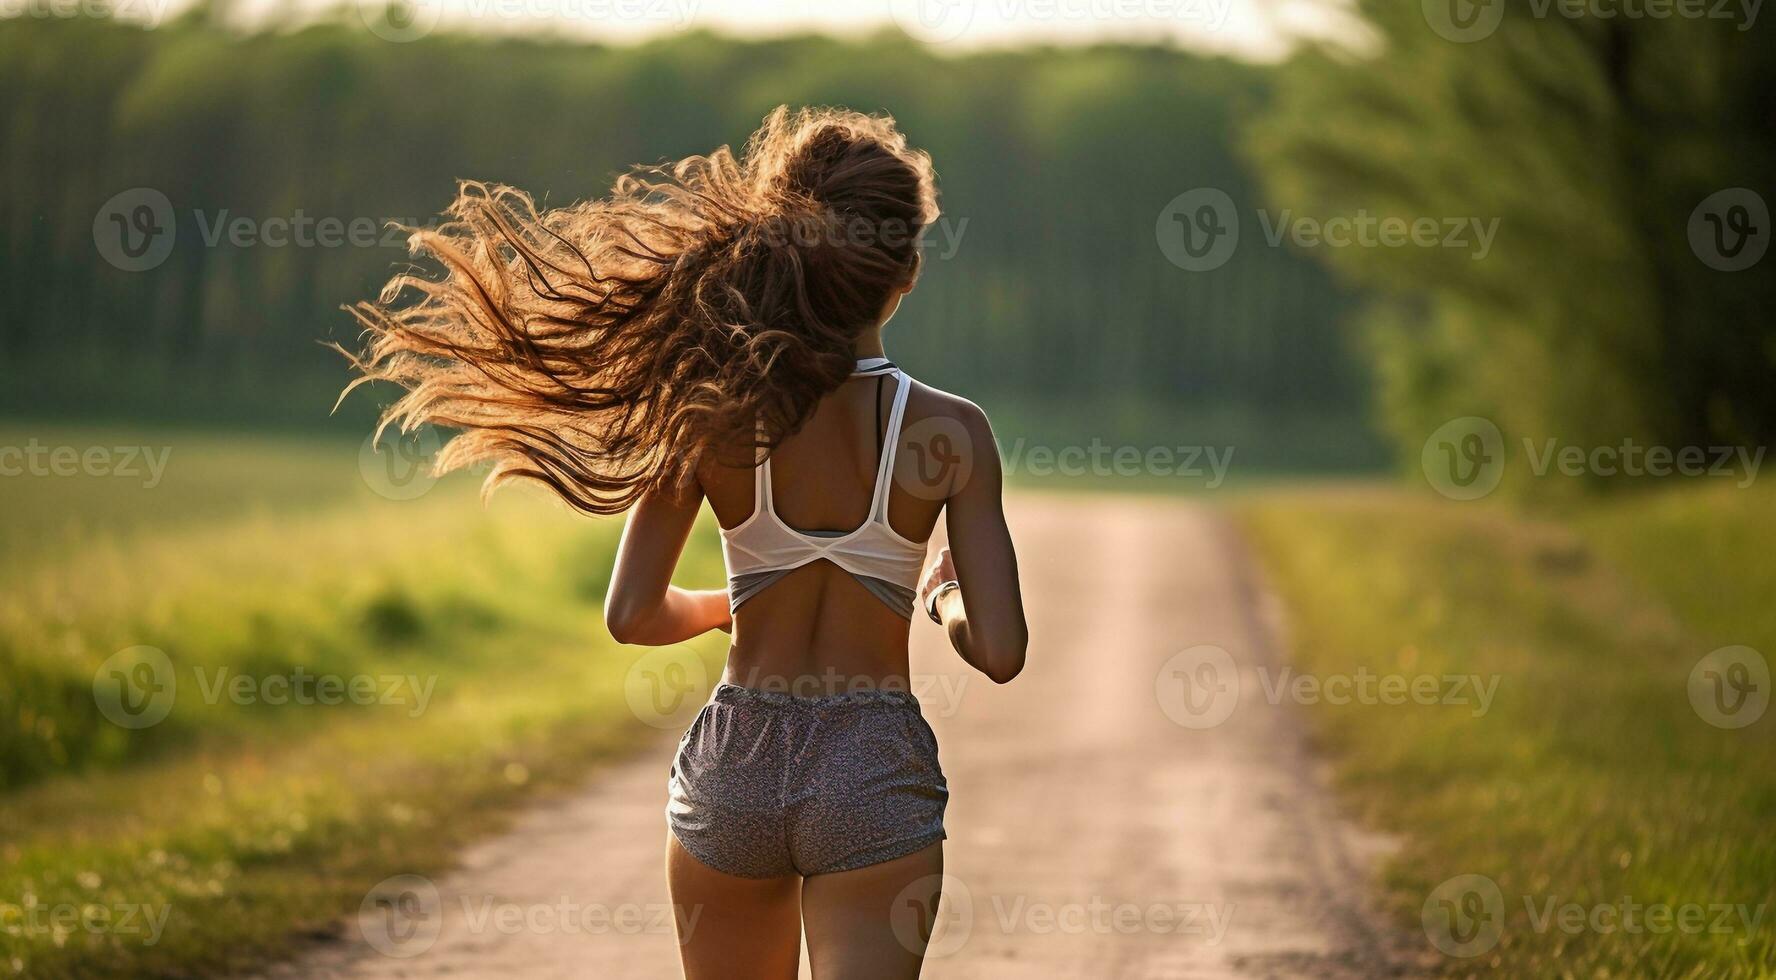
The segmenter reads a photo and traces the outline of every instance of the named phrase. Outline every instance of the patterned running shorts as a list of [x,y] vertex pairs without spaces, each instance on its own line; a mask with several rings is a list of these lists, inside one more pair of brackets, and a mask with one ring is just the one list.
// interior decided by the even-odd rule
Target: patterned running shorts
[[697,860],[723,873],[749,878],[823,874],[856,869],[906,856],[946,838],[942,820],[949,792],[939,764],[936,740],[911,693],[875,689],[815,699],[720,683],[681,740],[670,774],[667,822],[679,842]]

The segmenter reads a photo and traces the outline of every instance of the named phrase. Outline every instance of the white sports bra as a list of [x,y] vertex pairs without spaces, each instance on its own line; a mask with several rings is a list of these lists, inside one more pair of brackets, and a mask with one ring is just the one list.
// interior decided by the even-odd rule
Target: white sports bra
[[828,531],[806,532],[788,526],[774,512],[770,458],[766,457],[755,469],[753,514],[734,528],[720,530],[729,581],[730,608],[734,609],[793,570],[817,560],[826,559],[852,575],[863,586],[904,617],[911,618],[927,543],[911,541],[897,533],[888,522],[888,507],[894,460],[911,384],[908,376],[884,357],[859,359],[852,377],[892,375],[897,385],[883,440],[869,514],[862,525],[850,532]]

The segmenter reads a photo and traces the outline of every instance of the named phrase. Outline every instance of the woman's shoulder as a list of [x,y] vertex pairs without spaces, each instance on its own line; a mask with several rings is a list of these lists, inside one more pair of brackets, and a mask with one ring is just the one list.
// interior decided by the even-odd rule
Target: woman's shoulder
[[913,386],[909,392],[905,420],[909,425],[922,420],[939,418],[951,420],[972,429],[977,428],[990,429],[990,424],[986,413],[979,405],[964,396],[941,389],[909,376]]
[[901,444],[918,446],[932,458],[951,457],[971,467],[980,459],[997,456],[997,443],[987,414],[978,404],[963,396],[913,379],[901,431]]

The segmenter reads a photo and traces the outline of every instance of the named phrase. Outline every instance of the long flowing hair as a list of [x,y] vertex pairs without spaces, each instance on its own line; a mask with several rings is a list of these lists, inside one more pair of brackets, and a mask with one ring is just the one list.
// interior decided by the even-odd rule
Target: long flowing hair
[[620,513],[645,493],[681,488],[704,461],[748,466],[800,427],[819,400],[849,376],[856,337],[872,325],[890,296],[918,275],[920,235],[938,216],[932,166],[926,153],[911,149],[891,118],[838,109],[778,107],[750,138],[738,160],[727,147],[666,165],[637,168],[617,180],[609,197],[541,211],[527,193],[508,186],[465,181],[438,228],[411,231],[410,250],[437,267],[396,275],[377,298],[347,308],[365,329],[363,349],[344,352],[359,374],[340,397],[367,381],[392,381],[406,390],[380,420],[406,433],[428,423],[456,431],[435,462],[438,473],[491,462],[484,492],[516,478],[541,481],[572,506],[592,514]]

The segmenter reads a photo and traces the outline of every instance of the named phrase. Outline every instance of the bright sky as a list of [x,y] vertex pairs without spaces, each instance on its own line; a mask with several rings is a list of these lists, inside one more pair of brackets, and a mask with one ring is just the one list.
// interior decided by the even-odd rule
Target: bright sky
[[[391,34],[417,36],[458,25],[476,30],[557,32],[618,43],[702,28],[751,37],[813,31],[851,36],[895,26],[934,45],[955,50],[1034,43],[1087,43],[1100,40],[1169,41],[1194,49],[1268,60],[1285,53],[1289,35],[1336,30],[1341,0],[824,0],[398,0],[411,5],[413,20],[391,27],[377,14],[387,0],[346,0]],[[234,8],[243,14],[281,9],[327,6],[339,0],[238,0]]]

